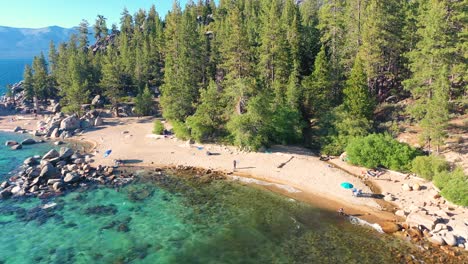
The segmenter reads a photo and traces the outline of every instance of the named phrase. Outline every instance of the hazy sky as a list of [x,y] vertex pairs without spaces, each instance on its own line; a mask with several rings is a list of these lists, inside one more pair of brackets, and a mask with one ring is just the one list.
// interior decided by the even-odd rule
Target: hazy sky
[[[20,27],[29,28],[38,28],[55,25],[63,27],[70,27],[77,26],[82,19],[86,19],[91,25],[94,24],[97,14],[104,15],[107,19],[107,24],[110,29],[112,23],[119,23],[120,14],[125,6],[132,15],[141,8],[148,11],[152,4],[154,4],[158,13],[163,17],[171,9],[173,0],[0,0],[0,26]],[[187,0],[180,0],[181,7],[184,6]]]

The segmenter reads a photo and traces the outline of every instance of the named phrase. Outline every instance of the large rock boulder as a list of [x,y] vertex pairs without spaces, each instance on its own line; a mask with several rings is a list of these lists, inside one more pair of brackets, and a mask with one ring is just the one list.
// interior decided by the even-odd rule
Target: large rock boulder
[[380,226],[385,233],[394,233],[400,230],[401,230],[401,226],[395,223],[391,222],[383,222],[379,223]]
[[89,128],[93,126],[94,126],[94,122],[96,122],[92,119],[83,119],[80,121],[80,125],[81,129],[84,129]]
[[12,146],[20,144],[19,143],[15,141],[9,140],[5,142],[5,146]]
[[430,237],[429,236],[428,241],[431,242],[432,244],[439,245],[444,245],[445,243],[445,242],[442,236],[438,235],[434,235]]
[[444,234],[443,238],[446,244],[450,246],[456,246],[457,244],[457,240],[453,233],[449,232],[448,232]]
[[80,127],[80,121],[77,117],[72,115],[63,119],[60,124],[60,129],[70,131],[74,130]]
[[102,106],[102,102],[101,97],[100,95],[96,95],[93,99],[91,103],[91,105],[97,107]]
[[29,166],[30,166],[34,165],[38,163],[36,159],[34,157],[30,157],[28,158],[25,160],[24,160],[23,164]]
[[60,103],[56,103],[52,108],[52,112],[55,114],[59,112],[60,112],[61,108]]
[[32,139],[33,138],[29,138],[24,140],[20,143],[23,145],[31,145],[37,143],[36,140]]
[[14,132],[16,133],[21,131],[24,130],[20,127],[18,126],[14,128],[13,131]]
[[60,159],[64,160],[65,159],[69,158],[70,157],[74,154],[74,151],[71,149],[70,148],[62,147],[60,150],[59,155]]
[[46,179],[55,178],[56,178],[60,176],[60,172],[50,163],[47,163],[41,170],[40,176],[38,176]]
[[18,145],[14,145],[10,147],[12,150],[18,150],[22,149],[22,145],[20,144],[16,144]]
[[60,136],[59,129],[58,127],[57,127],[53,129],[50,135],[51,138],[58,138]]
[[71,183],[75,182],[79,180],[80,176],[78,173],[74,172],[69,172],[71,173],[67,173],[64,179],[64,182],[67,183]]
[[52,149],[44,155],[42,159],[43,160],[48,160],[56,158],[60,156],[60,154],[54,149]]
[[438,221],[438,219],[432,216],[424,214],[426,213],[424,212],[411,212],[407,217],[406,222],[412,226],[416,226],[421,225],[430,230],[434,229],[434,228]]
[[0,199],[6,199],[12,196],[12,194],[11,190],[7,189],[3,189],[5,190],[0,191]]
[[103,121],[101,117],[97,117],[94,121],[94,126],[99,126],[103,125]]

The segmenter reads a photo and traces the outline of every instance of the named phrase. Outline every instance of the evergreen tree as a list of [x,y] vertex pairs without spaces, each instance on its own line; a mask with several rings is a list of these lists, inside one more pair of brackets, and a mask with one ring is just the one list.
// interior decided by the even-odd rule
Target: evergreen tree
[[185,121],[185,118],[194,113],[194,102],[197,102],[199,86],[203,78],[203,73],[199,66],[202,63],[201,50],[203,46],[200,42],[199,34],[197,30],[196,17],[189,9],[194,7],[187,6],[185,12],[182,12],[177,2],[175,2],[172,11],[167,14],[166,21],[165,52],[166,58],[165,66],[164,85],[160,88],[162,89],[161,104],[164,116],[169,120],[178,121]]
[[147,85],[146,86],[143,92],[139,93],[137,97],[135,99],[135,110],[138,115],[143,115],[143,116],[152,114],[154,102],[153,101],[153,96],[150,90]]
[[26,98],[29,100],[30,100],[33,98],[34,94],[34,85],[33,72],[31,66],[27,64],[25,67],[23,75],[23,85],[25,93]]
[[33,62],[32,68],[33,72],[33,87],[34,95],[37,99],[42,100],[48,98],[48,96],[52,94],[50,88],[47,68],[47,64],[43,53],[38,57],[34,57]]
[[49,69],[52,74],[56,71],[58,67],[58,63],[59,55],[56,50],[54,42],[51,39],[49,46]]
[[313,73],[309,76],[303,81],[304,99],[304,105],[305,111],[310,118],[312,116],[317,117],[329,110],[332,105],[330,99],[332,96],[333,89],[332,91],[333,84],[331,72],[327,57],[325,50],[325,46],[322,47],[315,60],[314,69]]
[[122,67],[119,62],[118,55],[114,48],[110,47],[107,51],[105,56],[103,60],[102,73],[102,78],[100,82],[100,85],[103,90],[105,95],[110,99],[115,114],[117,117],[117,107],[120,100],[124,93],[124,88],[123,77],[124,75]]
[[93,27],[94,31],[94,36],[96,40],[98,40],[102,38],[105,38],[108,34],[108,30],[106,22],[107,18],[106,18],[102,15],[97,15],[97,18]]
[[350,76],[346,83],[346,86],[344,90],[344,108],[346,112],[349,117],[358,119],[359,118],[363,118],[368,120],[372,120],[375,107],[375,103],[369,92],[367,84],[367,77],[365,72],[364,67],[360,54],[358,54],[355,59],[354,65],[351,71]]
[[226,121],[225,106],[226,108],[226,101],[222,94],[218,91],[216,83],[212,80],[206,90],[202,89],[200,96],[200,102],[194,115],[187,118],[187,126],[190,128],[192,137],[199,142],[211,139],[215,136],[223,132]]
[[443,133],[442,133],[447,121],[446,114],[448,111],[448,104],[442,102],[442,94],[447,92],[447,84],[450,73],[449,70],[452,64],[453,48],[451,45],[451,30],[448,21],[448,6],[446,1],[430,0],[420,2],[419,10],[417,20],[418,28],[417,32],[419,39],[414,50],[407,53],[408,58],[410,62],[411,77],[404,82],[405,88],[410,91],[415,101],[414,107],[411,112],[414,117],[419,120],[423,120],[422,125],[424,129],[424,139],[428,142],[434,141],[438,146],[441,142]]

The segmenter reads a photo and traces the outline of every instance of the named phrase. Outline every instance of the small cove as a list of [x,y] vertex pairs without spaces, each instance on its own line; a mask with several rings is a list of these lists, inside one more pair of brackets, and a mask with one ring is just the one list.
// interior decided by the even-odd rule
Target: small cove
[[[423,260],[429,258],[408,242],[377,232],[373,229],[354,225],[335,214],[277,194],[235,182],[223,180],[214,180],[210,177],[167,173],[157,174],[148,169],[135,171],[140,175],[139,180],[119,190],[102,186],[95,186],[44,200],[25,198],[0,201],[0,224],[3,231],[0,235],[0,260],[9,263],[230,263],[399,263],[407,257]],[[44,205],[53,206],[46,209]]]

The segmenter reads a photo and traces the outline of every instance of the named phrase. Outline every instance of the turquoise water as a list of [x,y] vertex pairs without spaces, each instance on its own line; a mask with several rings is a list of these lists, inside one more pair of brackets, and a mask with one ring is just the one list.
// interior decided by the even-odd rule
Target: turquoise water
[[[6,263],[399,263],[398,255],[416,255],[417,251],[406,242],[378,233],[371,229],[353,225],[332,213],[262,190],[222,180],[201,180],[167,175],[163,176],[145,176],[137,182],[118,190],[101,186],[42,201],[34,198],[0,201],[0,260]],[[55,207],[42,209],[43,204],[57,203]]]
[[[206,176],[199,178],[188,175],[158,175],[145,171],[139,171],[139,180],[118,190],[102,186],[87,187],[61,196],[46,199],[28,198],[0,200],[0,263],[207,263],[404,263],[407,257],[431,262],[431,251],[423,252],[405,241],[377,232],[372,229],[354,225],[333,213],[260,189],[225,180],[213,180]],[[51,146],[46,144],[37,144],[18,151],[11,151],[2,145],[0,149],[0,169],[3,175],[21,163],[26,157],[46,152]],[[0,143],[7,139],[22,140],[23,135],[0,133]],[[45,209],[44,205],[54,205]]]
[[33,59],[0,59],[0,96],[4,94],[6,90],[6,84],[12,84],[17,83],[23,79],[23,73],[25,65],[27,64],[31,65]]
[[53,147],[49,144],[43,143],[33,145],[23,146],[23,149],[14,151],[12,150],[3,143],[8,140],[14,140],[20,142],[25,139],[31,137],[26,134],[20,134],[8,133],[0,132],[0,180],[6,179],[4,178],[8,176],[8,173],[15,169],[27,158],[36,155],[41,155],[45,153]]

